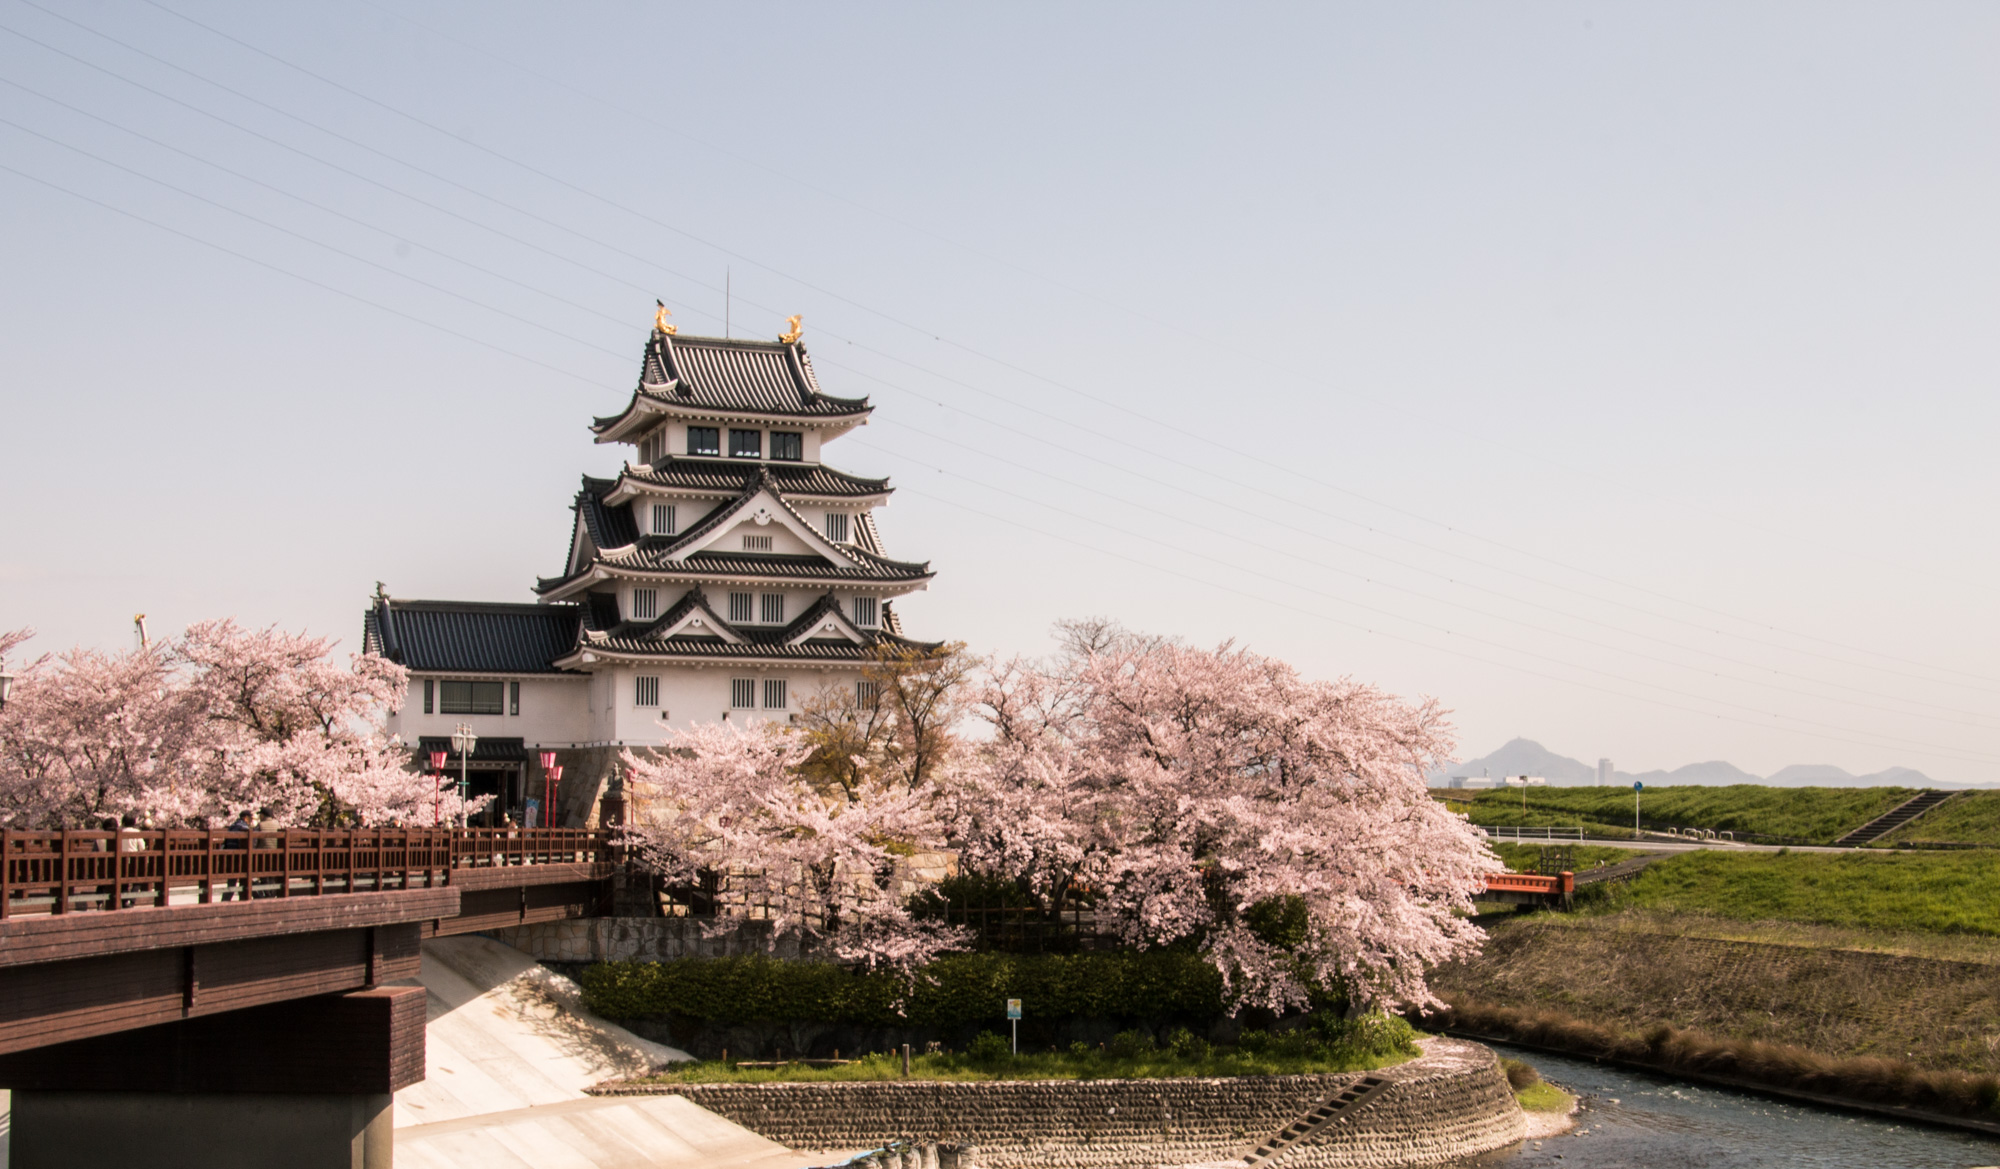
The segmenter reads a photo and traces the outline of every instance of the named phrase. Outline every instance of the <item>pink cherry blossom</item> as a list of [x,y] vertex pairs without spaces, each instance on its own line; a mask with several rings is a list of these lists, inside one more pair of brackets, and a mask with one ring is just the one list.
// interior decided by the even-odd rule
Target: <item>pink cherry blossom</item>
[[743,729],[731,724],[704,724],[680,731],[662,748],[622,756],[630,808],[626,839],[641,863],[671,884],[698,885],[706,875],[719,882],[722,915],[770,919],[776,934],[796,933],[843,962],[908,970],[963,942],[962,930],[910,916],[897,881],[898,852],[935,844],[939,836],[934,789],[888,780],[815,785],[799,772],[815,745],[805,736],[777,726]]
[[[993,735],[979,758],[954,780],[945,801],[951,840],[971,869],[1021,878],[1047,902],[1083,895],[1095,905],[1101,926],[1139,948],[1196,940],[1244,1004],[1284,1011],[1305,1004],[1309,982],[1343,989],[1357,1007],[1432,1002],[1425,976],[1430,967],[1475,951],[1483,934],[1463,919],[1485,873],[1501,867],[1471,828],[1428,796],[1423,775],[1452,745],[1436,703],[1407,704],[1361,683],[1308,681],[1287,664],[1230,646],[1202,650],[1095,628],[1053,662],[1008,662],[989,675],[978,702]],[[1244,922],[1249,908],[1270,898],[1298,898],[1305,910],[1306,940],[1289,953],[1261,940]]]
[[[83,648],[38,660],[21,671],[9,703],[0,713],[0,825],[19,828],[81,827],[130,812],[156,827],[225,822],[238,810],[268,808],[284,824],[303,826],[343,814],[374,824],[396,817],[409,824],[431,823],[434,782],[410,769],[408,753],[382,733],[379,719],[402,701],[407,678],[403,668],[373,655],[355,655],[345,668],[330,659],[331,641],[274,630],[246,631],[225,620],[192,625],[181,638],[121,654]],[[435,799],[444,818],[458,814],[456,790]],[[0,635],[0,654],[20,644],[22,635]]]

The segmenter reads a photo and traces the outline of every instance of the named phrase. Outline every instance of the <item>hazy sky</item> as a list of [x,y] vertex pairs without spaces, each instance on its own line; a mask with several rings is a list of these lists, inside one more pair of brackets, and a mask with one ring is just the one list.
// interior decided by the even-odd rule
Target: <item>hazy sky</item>
[[627,401],[657,295],[689,333],[735,332],[770,337],[796,312],[828,392],[874,398],[875,421],[831,447],[831,462],[902,486],[881,524],[892,555],[934,560],[933,590],[901,605],[909,631],[996,653],[1043,652],[1052,620],[1096,613],[1205,644],[1231,637],[1323,677],[1349,674],[1451,706],[1468,756],[1518,734],[1632,771],[1721,757],[1760,773],[1794,762],[1915,766],[1942,780],[2000,780],[2000,641],[1993,621],[2000,290],[2000,9],[1989,5],[534,5],[242,5],[0,0],[0,321],[0,628],[34,624],[39,648],[128,644],[132,612],[161,632],[216,614],[357,639],[374,581],[397,596],[516,600],[562,563],[578,475],[617,467],[584,426]]

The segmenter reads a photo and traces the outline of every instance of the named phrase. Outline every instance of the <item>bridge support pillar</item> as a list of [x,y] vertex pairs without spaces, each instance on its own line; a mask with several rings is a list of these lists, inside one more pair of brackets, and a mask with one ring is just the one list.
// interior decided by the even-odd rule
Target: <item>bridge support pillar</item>
[[11,1169],[84,1169],[143,1166],[153,1169],[391,1169],[393,1161],[393,1096],[389,1094],[190,1094],[134,1092],[44,1092],[16,1090],[12,1095]]
[[348,994],[315,996],[0,1055],[0,1087],[12,1088],[11,1169],[391,1169],[393,1092],[423,1078],[426,993],[421,986],[381,986]]

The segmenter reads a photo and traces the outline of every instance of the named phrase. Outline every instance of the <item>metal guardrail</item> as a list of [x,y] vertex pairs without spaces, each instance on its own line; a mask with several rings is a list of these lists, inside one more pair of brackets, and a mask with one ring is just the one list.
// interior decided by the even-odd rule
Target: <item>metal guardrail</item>
[[1583,841],[1585,830],[1581,827],[1527,827],[1516,825],[1493,825],[1473,824],[1493,839],[1534,840],[1568,840]]
[[0,918],[138,909],[174,905],[448,886],[453,871],[520,865],[576,863],[611,859],[604,832],[579,829],[364,829],[224,830],[0,831]]

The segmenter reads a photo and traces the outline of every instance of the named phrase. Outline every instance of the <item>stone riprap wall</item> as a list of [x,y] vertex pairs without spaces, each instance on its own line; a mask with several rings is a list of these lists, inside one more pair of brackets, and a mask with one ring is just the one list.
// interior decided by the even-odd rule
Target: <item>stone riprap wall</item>
[[[1356,1074],[1322,1076],[1265,1076],[1217,1079],[944,1082],[920,1081],[742,1084],[598,1085],[593,1095],[678,1094],[768,1138],[798,1149],[865,1148],[898,1136],[976,1145],[982,1169],[1117,1167],[1198,1162],[1240,1157],[1336,1089],[1361,1078]],[[1435,1038],[1423,1040],[1424,1056],[1382,1072],[1394,1085],[1352,1116],[1288,1151],[1277,1163],[1287,1169],[1336,1169],[1437,1164],[1499,1148],[1524,1138],[1525,1121],[1491,1050],[1465,1041]]]
[[622,961],[668,961],[681,958],[711,958],[757,954],[782,959],[804,958],[795,934],[774,938],[770,922],[737,919],[604,917],[541,923],[489,931],[487,935],[540,961],[579,963]]

